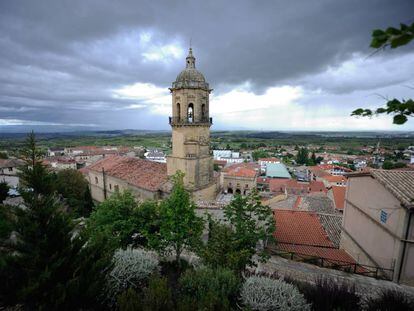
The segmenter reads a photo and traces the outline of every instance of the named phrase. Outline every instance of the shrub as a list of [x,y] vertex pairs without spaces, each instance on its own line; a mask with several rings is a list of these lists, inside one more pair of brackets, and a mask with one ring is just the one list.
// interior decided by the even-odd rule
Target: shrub
[[382,290],[379,294],[374,296],[367,299],[365,309],[368,311],[380,311],[384,310],[389,311],[405,311],[414,310],[414,296],[409,296],[405,293],[401,291],[393,290],[389,289],[387,290]]
[[143,286],[149,275],[158,269],[158,260],[155,254],[141,249],[134,249],[128,248],[125,250],[117,250],[114,255],[113,260],[113,267],[107,278],[107,286],[108,298],[113,302],[116,296],[128,288],[139,288]]
[[180,304],[180,309],[187,310],[227,310],[231,309],[231,305],[235,304],[239,287],[239,280],[231,270],[221,268],[215,269],[205,267],[200,269],[191,271],[189,270],[179,279],[181,297]]
[[137,293],[136,291],[131,288],[130,288],[118,295],[117,301],[118,309],[121,311],[131,311],[140,310],[141,308],[141,301],[140,297]]
[[174,306],[172,298],[172,293],[170,287],[168,286],[168,282],[166,278],[162,278],[157,276],[150,279],[148,286],[143,292],[143,298],[142,300],[143,310],[153,311],[172,310]]
[[277,280],[264,277],[254,276],[247,278],[241,289],[241,299],[244,305],[254,310],[283,310],[287,311],[300,310],[310,310],[310,305],[308,304],[303,296],[294,285],[286,283],[281,280]]
[[338,310],[349,311],[357,310],[360,300],[355,291],[355,287],[354,286],[344,282],[337,282],[327,278],[318,278],[315,285],[304,283],[291,282],[297,286],[307,300],[312,303],[312,310],[324,310],[328,311],[336,309]]

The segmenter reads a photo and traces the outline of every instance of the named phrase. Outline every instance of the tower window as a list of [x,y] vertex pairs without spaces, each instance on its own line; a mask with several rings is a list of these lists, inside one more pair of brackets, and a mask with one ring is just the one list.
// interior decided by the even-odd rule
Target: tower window
[[95,184],[98,184],[98,177],[95,177]]
[[191,102],[188,106],[187,115],[187,119],[189,123],[193,123],[194,119],[194,107],[192,103]]
[[201,109],[202,119],[206,118],[205,117],[205,104],[202,104]]
[[180,103],[177,103],[176,108],[177,106],[177,116],[179,120],[181,115],[180,108]]

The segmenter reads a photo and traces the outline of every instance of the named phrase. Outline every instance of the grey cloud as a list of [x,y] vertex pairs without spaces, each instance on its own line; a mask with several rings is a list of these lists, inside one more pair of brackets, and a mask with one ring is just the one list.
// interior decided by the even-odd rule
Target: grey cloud
[[[148,115],[152,120],[164,120],[151,114],[147,108],[126,112],[122,109],[131,104],[148,105],[139,101],[113,98],[110,91],[121,86],[138,82],[147,82],[167,88],[184,65],[184,60],[178,60],[168,65],[154,62],[144,62],[138,45],[130,46],[123,40],[127,38],[138,44],[140,30],[154,33],[154,43],[164,44],[176,41],[186,48],[190,37],[192,39],[198,66],[218,93],[250,80],[253,92],[259,93],[274,84],[293,83],[304,77],[317,73],[348,58],[355,52],[370,53],[368,46],[372,29],[411,21],[414,4],[411,0],[345,1],[318,0],[312,1],[129,1],[28,1],[12,0],[0,2],[0,109],[0,118],[35,120],[44,122],[56,120],[62,123],[90,123],[114,127],[142,127],[136,124],[146,125]],[[340,87],[331,84],[331,90],[341,92]],[[402,49],[395,54],[410,53],[409,49]],[[166,122],[162,121],[161,128],[167,128]],[[120,108],[115,112],[110,112],[111,108]],[[150,128],[155,122],[148,122]]]

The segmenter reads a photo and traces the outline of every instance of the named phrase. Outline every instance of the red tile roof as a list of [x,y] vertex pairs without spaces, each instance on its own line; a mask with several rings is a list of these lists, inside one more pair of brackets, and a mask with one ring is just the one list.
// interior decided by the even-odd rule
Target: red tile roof
[[274,214],[276,225],[276,230],[274,235],[277,241],[286,243],[327,247],[335,247],[329,239],[320,222],[315,212],[302,211],[282,210],[275,210]]
[[102,172],[102,168],[104,169],[106,174],[123,180],[134,186],[152,191],[156,191],[168,180],[167,175],[167,168],[165,163],[160,163],[147,160],[129,157],[117,156],[110,156],[112,157],[107,157],[99,161],[88,167],[89,170]]
[[272,192],[284,192],[286,187],[286,182],[287,184],[288,179],[283,178],[273,178],[269,180],[269,190]]
[[293,252],[309,256],[315,256],[338,261],[355,262],[345,251],[335,248],[333,242],[329,239],[327,234],[323,228],[316,213],[307,211],[279,210],[274,210],[274,213],[276,229],[274,235],[277,243],[276,247],[280,250],[288,252]]
[[332,186],[332,190],[335,206],[336,209],[343,210],[344,208],[345,197],[346,191],[346,187],[340,186]]
[[259,173],[260,168],[257,164],[251,163],[238,163],[227,167],[223,170],[226,176],[243,177],[252,178],[256,177]]
[[326,192],[326,189],[324,183],[321,181],[311,181],[310,184],[310,192]]
[[331,175],[323,177],[323,179],[329,182],[336,183],[346,183],[347,179],[346,177],[339,175]]

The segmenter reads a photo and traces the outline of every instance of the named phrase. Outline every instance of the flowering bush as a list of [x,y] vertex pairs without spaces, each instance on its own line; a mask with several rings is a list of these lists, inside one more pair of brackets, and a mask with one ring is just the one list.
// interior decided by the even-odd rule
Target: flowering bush
[[289,311],[310,310],[310,305],[308,304],[303,296],[296,287],[281,280],[277,280],[264,277],[254,276],[247,278],[242,287],[241,294],[241,299],[244,304],[245,305],[253,310],[282,310]]
[[133,249],[129,248],[125,250],[117,250],[114,255],[113,260],[113,267],[107,278],[107,291],[109,296],[108,298],[113,301],[116,299],[116,296],[128,288],[136,288],[141,286],[144,281],[148,278],[150,274],[157,270],[159,266],[159,262],[157,257],[153,252],[149,252],[141,249]]

